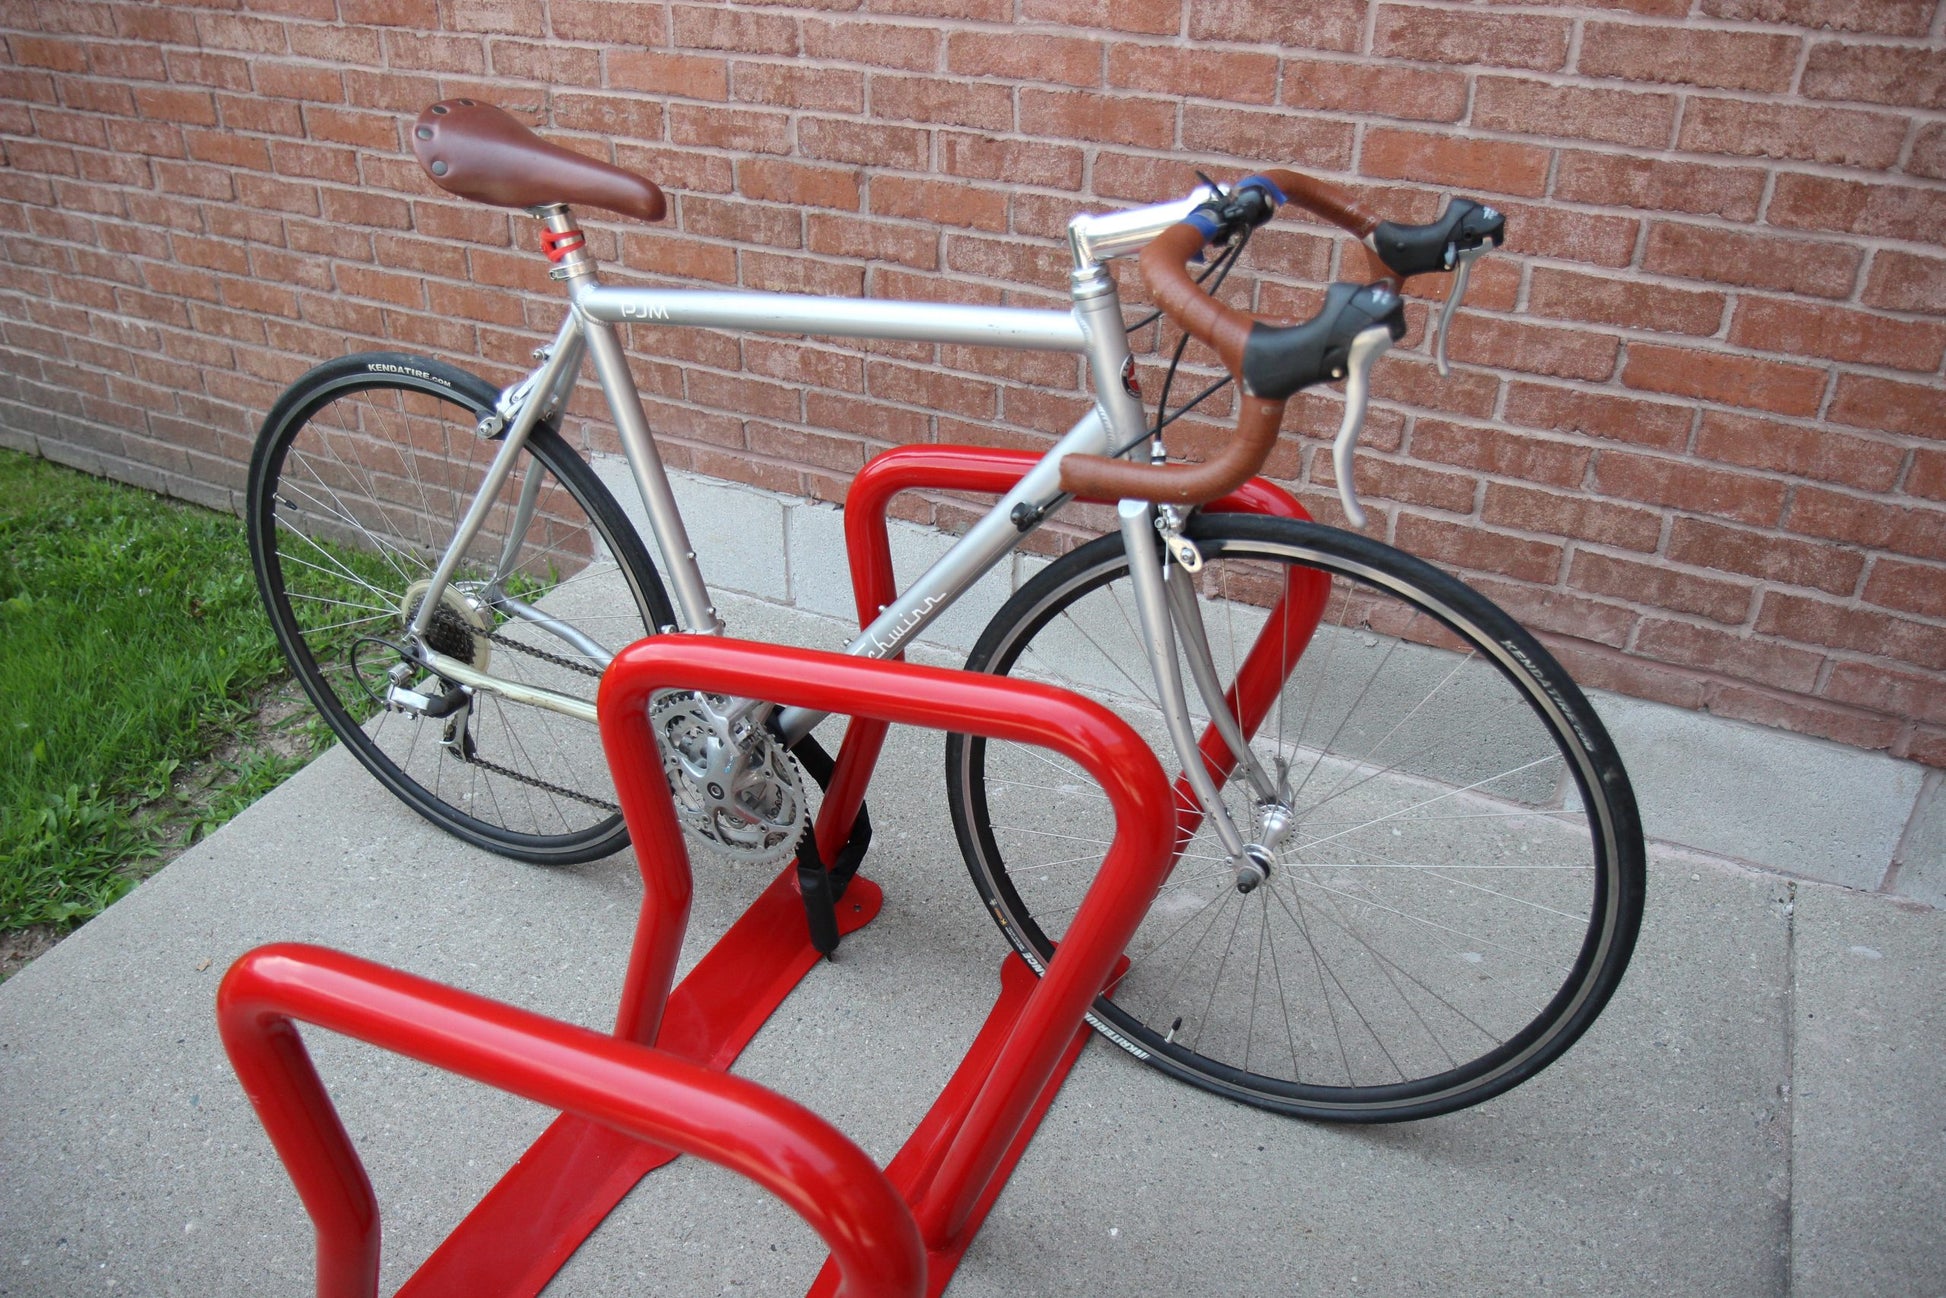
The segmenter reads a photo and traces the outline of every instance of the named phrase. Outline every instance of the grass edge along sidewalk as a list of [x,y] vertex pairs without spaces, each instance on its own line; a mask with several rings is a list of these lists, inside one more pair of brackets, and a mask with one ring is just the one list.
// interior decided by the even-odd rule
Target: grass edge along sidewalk
[[0,933],[30,952],[102,910],[170,858],[286,779],[323,743],[308,707],[298,707],[255,589],[241,520],[11,451],[0,451],[0,788]]

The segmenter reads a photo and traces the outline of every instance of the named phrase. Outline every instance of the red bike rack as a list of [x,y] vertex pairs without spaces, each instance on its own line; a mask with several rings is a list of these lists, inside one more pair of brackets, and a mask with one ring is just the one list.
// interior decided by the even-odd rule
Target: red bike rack
[[[877,455],[860,470],[847,492],[844,515],[847,552],[861,629],[897,597],[887,517],[892,497],[909,490],[949,490],[1002,496],[1044,457],[1039,453],[1015,449],[938,445],[899,447]],[[1293,574],[1293,583],[1272,613],[1281,634],[1261,637],[1239,672],[1240,694],[1234,689],[1229,699],[1247,734],[1253,734],[1316,627],[1330,587],[1321,574]],[[885,736],[885,724],[859,720],[846,731],[815,831],[822,860],[831,861],[851,832]],[[1255,514],[1309,521],[1311,516],[1292,495],[1264,478],[1252,478],[1236,491],[1205,506],[1206,512]],[[1208,767],[1220,786],[1230,770],[1227,748],[1212,727],[1199,740]],[[1174,804],[1188,819],[1179,832],[1183,841],[1193,834],[1201,813],[1186,776],[1178,780]],[[1286,647],[1281,663],[1270,646]],[[1088,503],[1116,503],[1079,496]]]
[[[1146,743],[1100,706],[1032,683],[711,637],[661,636],[624,650],[604,677],[598,703],[603,740],[645,885],[614,1035],[605,1037],[315,947],[273,946],[247,954],[226,976],[217,1003],[222,1036],[247,1092],[298,1188],[318,1234],[319,1295],[348,1298],[376,1292],[379,1212],[360,1163],[311,1065],[293,1022],[312,1022],[563,1109],[561,1115],[403,1288],[401,1294],[535,1295],[642,1174],[686,1149],[745,1173],[796,1207],[834,1249],[812,1294],[940,1293],[1085,1041],[1084,1013],[1115,974],[1123,950],[1169,870],[1173,827],[1169,786]],[[1056,956],[1038,980],[1015,955],[1005,960],[1002,995],[953,1079],[883,1174],[838,1133],[790,1101],[720,1072],[815,960],[790,867],[676,988],[671,986],[689,912],[692,878],[646,710],[652,692],[667,688],[700,690],[1039,745],[1073,760],[1096,779],[1115,809],[1116,837]],[[840,906],[845,928],[866,924],[878,910],[879,889],[856,878]]]

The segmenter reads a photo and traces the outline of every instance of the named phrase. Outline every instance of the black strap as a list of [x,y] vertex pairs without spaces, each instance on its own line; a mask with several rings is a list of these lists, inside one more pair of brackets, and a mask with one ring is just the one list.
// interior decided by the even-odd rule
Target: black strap
[[[866,854],[872,835],[868,812],[862,802],[850,834],[829,867],[822,859],[816,842],[815,825],[807,829],[799,845],[796,866],[812,946],[827,958],[836,951],[840,940],[836,916],[836,902],[841,899]],[[791,750],[822,790],[828,790],[836,766],[832,758],[812,736],[806,735]]]

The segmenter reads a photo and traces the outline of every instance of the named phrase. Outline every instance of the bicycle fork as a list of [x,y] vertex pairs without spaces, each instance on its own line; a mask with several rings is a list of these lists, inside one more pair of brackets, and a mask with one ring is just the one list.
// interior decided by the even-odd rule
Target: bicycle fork
[[[1253,750],[1233,708],[1240,701],[1243,682],[1240,670],[1236,699],[1226,695],[1217,674],[1192,583],[1202,561],[1192,542],[1180,536],[1180,520],[1169,506],[1158,510],[1145,500],[1124,500],[1118,504],[1118,519],[1130,567],[1133,596],[1168,732],[1182,762],[1183,776],[1228,858],[1239,891],[1249,893],[1268,878],[1277,848],[1294,825],[1287,782],[1267,771]],[[1240,770],[1260,810],[1259,833],[1247,842],[1220,793],[1217,776]],[[1194,731],[1178,658],[1178,644],[1209,715],[1214,735],[1200,742]],[[1178,806],[1178,842],[1194,830],[1193,810]],[[1158,550],[1155,537],[1160,530],[1165,544]]]

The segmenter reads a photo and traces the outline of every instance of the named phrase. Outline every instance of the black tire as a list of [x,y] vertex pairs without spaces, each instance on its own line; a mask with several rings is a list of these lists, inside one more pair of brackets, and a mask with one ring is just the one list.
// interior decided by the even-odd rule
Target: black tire
[[[430,594],[426,582],[502,442],[475,432],[498,395],[486,381],[439,361],[393,353],[367,353],[325,363],[300,378],[272,408],[255,447],[248,481],[247,532],[259,587],[286,658],[325,722],[383,784],[419,813],[467,842],[522,861],[560,865],[598,859],[624,847],[628,839],[593,725],[478,692],[460,723],[377,706],[408,610]],[[612,652],[675,619],[650,557],[609,491],[550,425],[536,426],[477,542],[443,599],[429,638],[456,658],[482,653],[495,676],[593,699],[602,660],[513,610],[541,605]],[[506,581],[489,588],[522,485],[533,471],[544,473],[536,511]],[[420,671],[408,683],[423,694],[444,695],[449,684]]]
[[[1645,857],[1632,790],[1611,742],[1584,696],[1534,637],[1464,583],[1386,545],[1315,524],[1239,515],[1200,515],[1186,529],[1206,559],[1195,586],[1225,689],[1280,589],[1325,590],[1323,618],[1315,634],[1277,623],[1300,654],[1251,742],[1266,767],[1283,780],[1296,820],[1264,884],[1243,892],[1206,825],[1197,825],[1126,955],[1133,963],[1090,1018],[1105,1036],[1157,1068],[1207,1090],[1272,1111],[1339,1122],[1422,1119],[1477,1103],[1521,1083],[1557,1058],[1590,1026],[1623,975],[1640,925]],[[956,735],[946,744],[950,813],[975,883],[1007,939],[1038,969],[1049,956],[1102,856],[1113,824],[1103,796],[1079,770],[1040,751]],[[970,670],[1022,674],[1080,690],[1132,721],[1176,772],[1136,625],[1121,538],[1110,534],[1063,557],[1021,586],[973,648]],[[1261,834],[1257,802],[1240,774],[1224,792],[1246,840]],[[1189,686],[1199,734],[1206,714]]]

